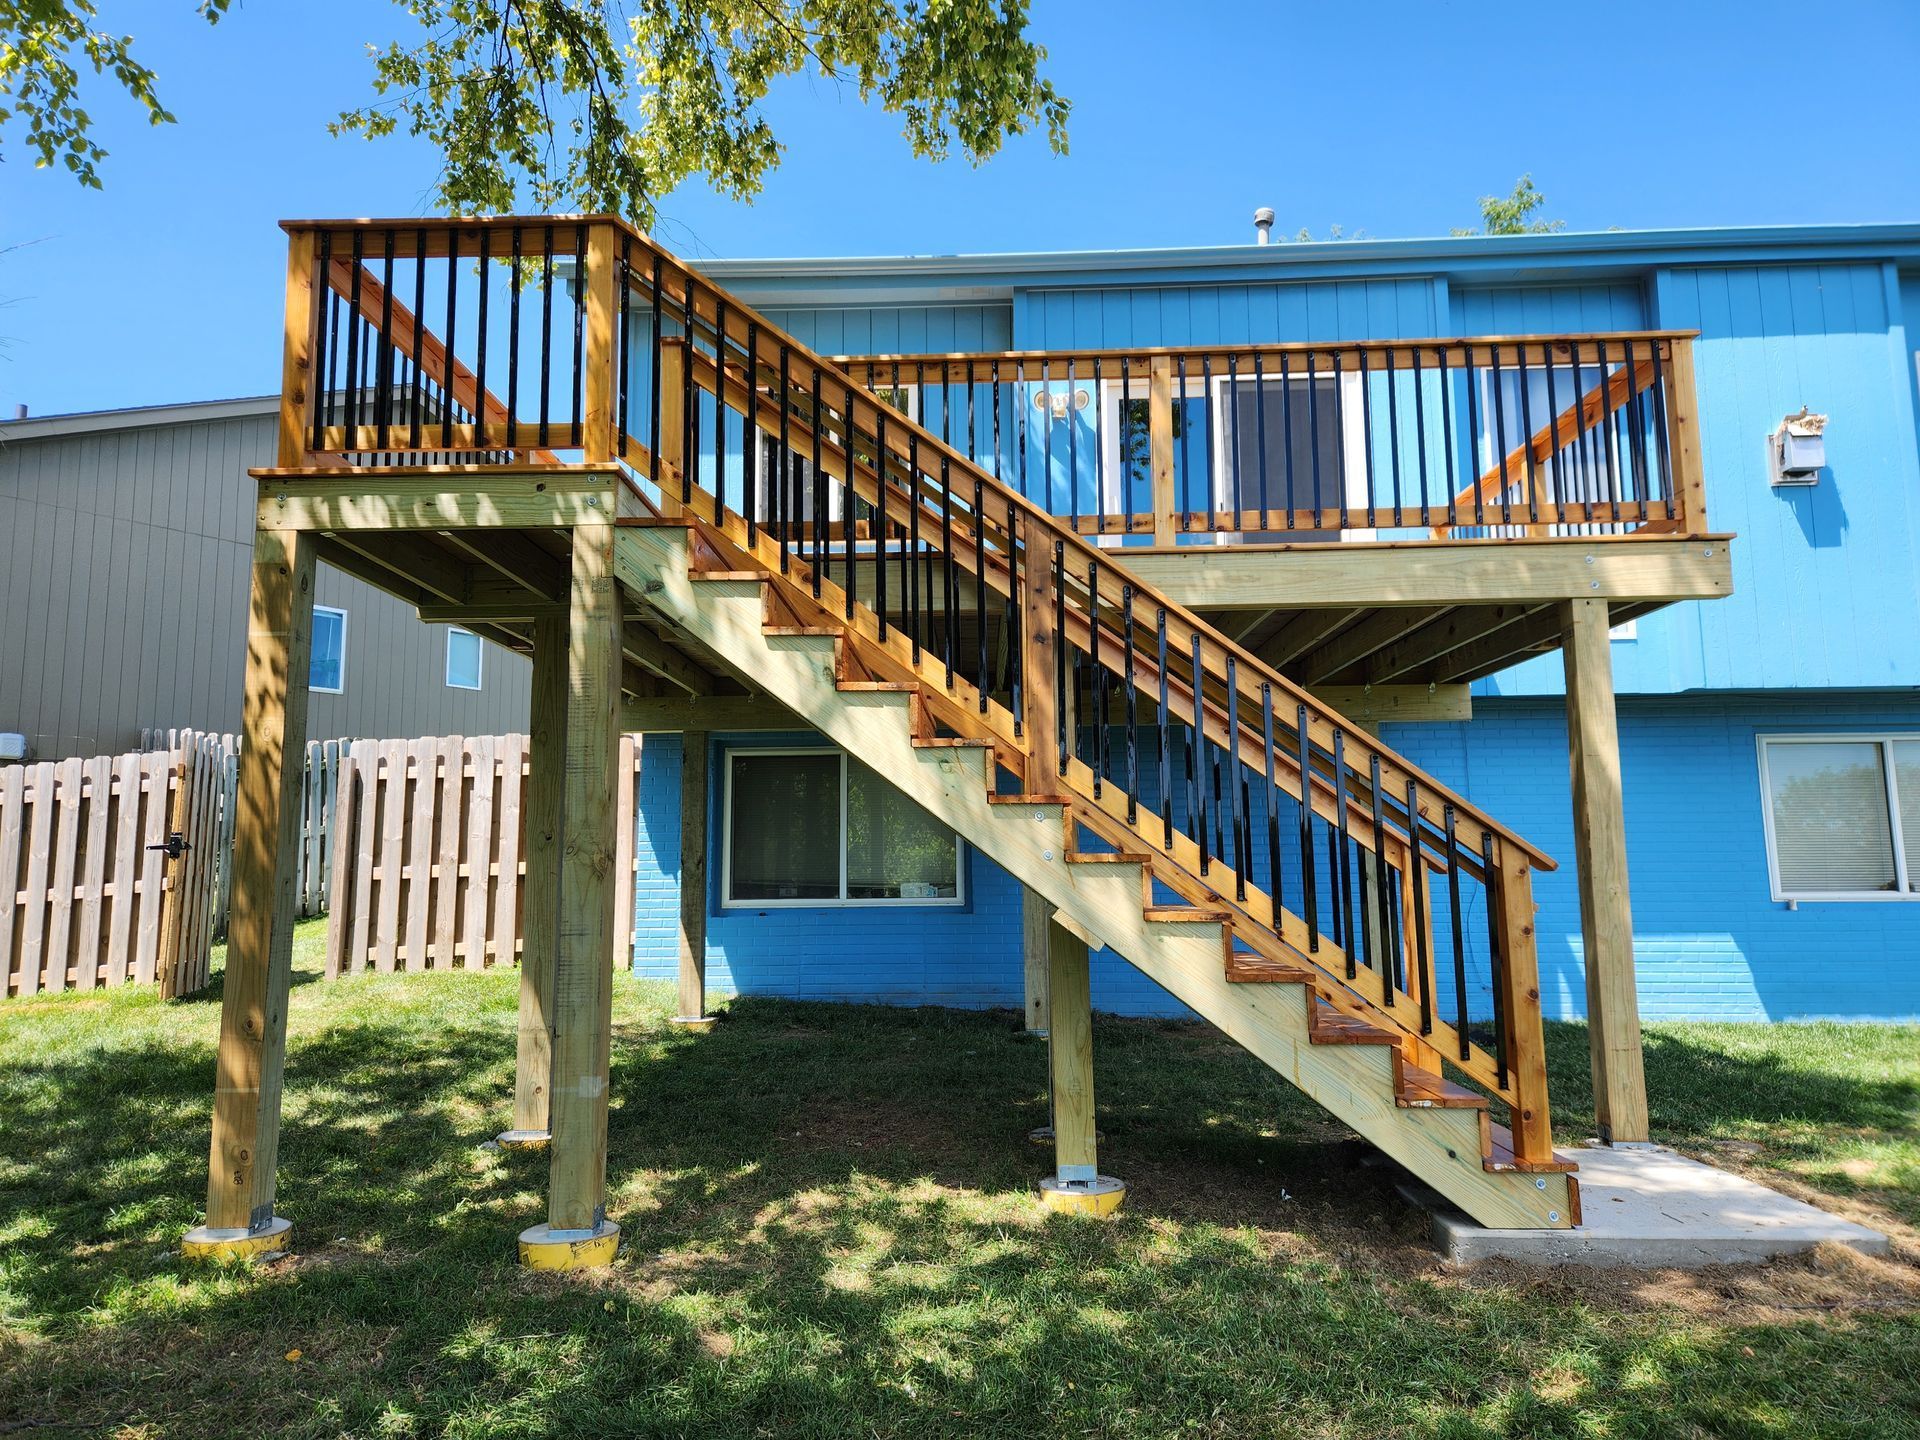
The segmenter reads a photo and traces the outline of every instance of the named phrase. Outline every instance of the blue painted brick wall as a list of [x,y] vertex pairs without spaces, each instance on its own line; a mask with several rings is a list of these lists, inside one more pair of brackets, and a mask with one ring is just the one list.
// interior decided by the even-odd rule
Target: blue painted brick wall
[[[1622,699],[1620,721],[1640,999],[1644,1018],[1788,1019],[1818,1016],[1920,1018],[1920,903],[1804,903],[1794,912],[1769,898],[1755,736],[1776,731],[1920,730],[1920,699],[1908,694],[1873,697],[1803,696]],[[1020,886],[988,858],[969,851],[967,906],[720,910],[717,795],[710,826],[717,847],[709,905],[709,984],[715,992],[983,1007],[1021,1005]],[[1482,700],[1471,723],[1390,727],[1388,741],[1564,862],[1560,870],[1536,877],[1543,995],[1548,1016],[1571,1019],[1585,1012],[1563,710],[1559,702]],[[653,736],[643,745],[633,963],[641,975],[670,978],[676,967],[680,745],[676,736]],[[1118,957],[1101,951],[1093,966],[1095,1005],[1116,1014],[1184,1014],[1184,1007]],[[804,735],[754,735],[715,739],[712,771],[718,778],[725,745],[804,745]]]

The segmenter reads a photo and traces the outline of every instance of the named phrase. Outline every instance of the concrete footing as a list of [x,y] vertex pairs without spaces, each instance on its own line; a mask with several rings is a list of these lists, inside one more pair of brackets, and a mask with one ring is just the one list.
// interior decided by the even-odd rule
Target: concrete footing
[[496,1135],[495,1142],[503,1151],[535,1151],[547,1149],[550,1143],[550,1133],[545,1130],[509,1130]]
[[520,1262],[531,1269],[563,1271],[602,1267],[611,1264],[617,1252],[620,1232],[617,1224],[608,1221],[591,1230],[560,1230],[543,1223],[520,1233],[518,1244]]
[[1823,1243],[1839,1243],[1869,1255],[1887,1255],[1890,1244],[1886,1235],[1839,1218],[1759,1184],[1657,1146],[1591,1147],[1577,1152],[1583,1225],[1571,1231],[1490,1229],[1477,1224],[1422,1185],[1402,1186],[1409,1199],[1431,1210],[1434,1242],[1449,1261],[1465,1263],[1494,1258],[1539,1265],[1577,1264],[1606,1267],[1683,1268],[1759,1262],[1810,1250]]
[[1040,1198],[1046,1208],[1054,1211],[1102,1217],[1110,1216],[1120,1208],[1127,1193],[1125,1183],[1114,1177],[1102,1175],[1087,1181],[1065,1181],[1053,1176],[1040,1182]]
[[264,1229],[230,1229],[198,1226],[183,1236],[181,1251],[183,1258],[199,1260],[226,1260],[257,1257],[266,1253],[286,1250],[290,1245],[291,1220],[275,1216]]
[[670,1023],[693,1033],[702,1034],[710,1032],[715,1027],[717,1016],[676,1016],[671,1018]]

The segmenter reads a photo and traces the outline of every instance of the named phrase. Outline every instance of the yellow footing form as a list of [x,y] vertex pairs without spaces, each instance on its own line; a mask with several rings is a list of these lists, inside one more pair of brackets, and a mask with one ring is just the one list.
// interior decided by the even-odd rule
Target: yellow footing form
[[1104,1218],[1113,1214],[1120,1209],[1127,1193],[1125,1183],[1111,1176],[1101,1175],[1090,1181],[1064,1181],[1051,1177],[1041,1182],[1040,1193],[1042,1204],[1049,1210]]
[[676,1016],[671,1019],[670,1023],[696,1034],[702,1034],[710,1032],[715,1027],[717,1016],[682,1017]]
[[509,1130],[496,1136],[495,1143],[504,1151],[536,1151],[548,1149],[551,1134],[545,1130]]
[[602,1267],[611,1264],[617,1252],[620,1232],[617,1223],[603,1222],[596,1230],[556,1230],[548,1224],[541,1224],[522,1232],[519,1238],[519,1260],[530,1269],[564,1271]]
[[261,1230],[214,1228],[200,1225],[183,1236],[181,1248],[183,1258],[197,1260],[226,1260],[254,1258],[267,1253],[286,1250],[290,1247],[291,1220],[275,1217]]

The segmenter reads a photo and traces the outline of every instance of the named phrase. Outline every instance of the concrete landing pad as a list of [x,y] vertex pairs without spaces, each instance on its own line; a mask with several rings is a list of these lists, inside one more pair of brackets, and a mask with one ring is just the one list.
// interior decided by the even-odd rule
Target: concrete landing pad
[[1450,1262],[1465,1263],[1495,1258],[1540,1265],[1575,1264],[1618,1267],[1683,1268],[1762,1261],[1809,1250],[1824,1242],[1838,1243],[1875,1257],[1889,1253],[1888,1236],[1839,1218],[1756,1183],[1659,1147],[1595,1147],[1576,1151],[1583,1224],[1573,1231],[1490,1229],[1476,1223],[1423,1187],[1407,1189],[1408,1197],[1432,1211],[1434,1243]]

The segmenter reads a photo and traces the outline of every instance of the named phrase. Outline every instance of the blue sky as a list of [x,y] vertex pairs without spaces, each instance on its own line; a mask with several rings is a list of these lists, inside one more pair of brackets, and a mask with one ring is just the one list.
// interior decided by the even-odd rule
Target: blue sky
[[[1571,229],[1920,220],[1920,162],[1913,147],[1912,91],[1920,75],[1920,3],[1614,0],[1602,6],[1444,0],[1372,0],[1368,3],[1035,3],[1034,30],[1052,52],[1047,71],[1074,103],[1070,156],[1052,157],[1040,135],[1017,140],[985,168],[914,160],[890,118],[819,78],[798,79],[776,92],[769,111],[789,154],[755,205],[724,203],[694,182],[663,202],[659,238],[686,256],[913,253],[1237,243],[1249,238],[1252,208],[1274,205],[1283,231],[1339,225],[1375,237],[1433,234],[1476,221],[1475,200],[1529,171]],[[101,0],[102,24],[134,34],[180,124],[154,130],[102,87],[86,99],[110,151],[104,193],[82,192],[61,173],[33,170],[13,131],[0,138],[0,250],[0,319],[0,415],[25,402],[37,413],[265,393],[277,384],[283,216],[423,214],[435,158],[407,141],[332,140],[325,122],[367,92],[366,43],[404,34],[393,0],[244,0],[212,31],[194,16],[191,0]]]

